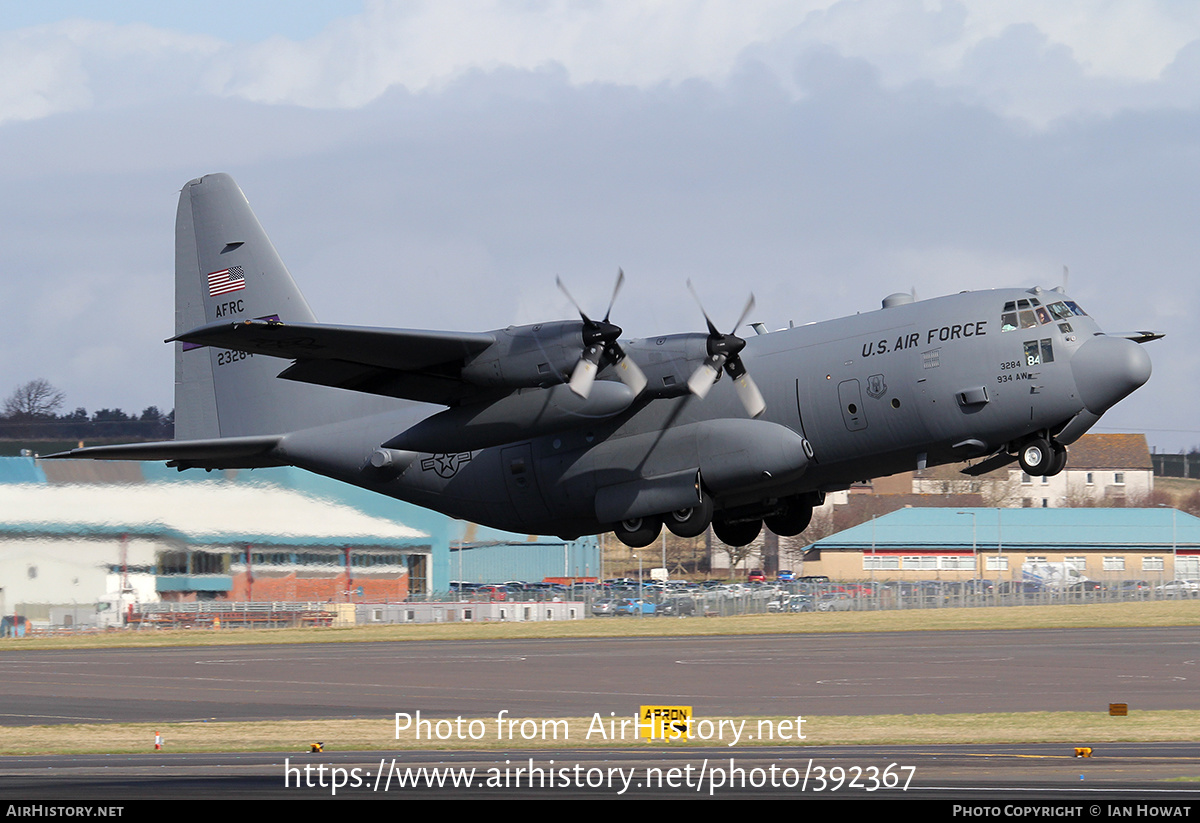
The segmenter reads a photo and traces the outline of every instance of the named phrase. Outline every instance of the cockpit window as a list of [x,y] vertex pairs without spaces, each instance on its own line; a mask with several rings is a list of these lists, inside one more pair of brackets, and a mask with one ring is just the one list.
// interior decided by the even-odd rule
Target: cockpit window
[[1048,307],[1050,311],[1056,319],[1061,320],[1066,319],[1074,315],[1064,302],[1059,301],[1049,305]]
[[[1044,325],[1049,325],[1076,316],[1087,316],[1085,312],[1073,301],[1057,301],[1043,307],[1037,299],[1020,299],[1005,302],[1001,317],[1001,332],[1007,332],[1019,329],[1029,329]],[[1069,325],[1065,328],[1059,327],[1063,331],[1071,331]]]

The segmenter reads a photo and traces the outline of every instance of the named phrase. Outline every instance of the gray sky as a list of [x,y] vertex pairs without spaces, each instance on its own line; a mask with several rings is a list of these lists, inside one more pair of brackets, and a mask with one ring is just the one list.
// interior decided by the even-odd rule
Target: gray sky
[[886,294],[915,288],[921,298],[967,289],[1060,284],[1066,264],[1071,294],[1107,329],[1157,328],[1170,336],[1150,346],[1155,372],[1150,384],[1105,416],[1102,430],[1143,430],[1161,451],[1199,445],[1198,388],[1197,193],[1200,189],[1200,4],[1143,0],[1077,0],[1073,2],[870,0],[755,2],[349,2],[294,5],[290,3],[0,2],[0,268],[7,312],[0,344],[0,397],[25,380],[44,376],[66,393],[69,408],[172,406],[172,311],[173,223],[178,190],[187,180],[216,170],[234,174],[321,320],[357,324],[480,330],[574,315],[553,281],[560,274],[585,306],[602,311],[618,265],[630,277],[613,315],[630,337],[704,329],[684,282],[694,280],[719,326],[732,322],[750,290],[759,297],[755,318],[775,327],[876,309]]

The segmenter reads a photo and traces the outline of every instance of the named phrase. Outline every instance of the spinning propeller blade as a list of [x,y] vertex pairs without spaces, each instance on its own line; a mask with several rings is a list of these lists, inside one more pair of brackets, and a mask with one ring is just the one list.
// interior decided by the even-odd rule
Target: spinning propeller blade
[[751,417],[757,417],[765,411],[765,402],[757,386],[747,373],[739,354],[747,342],[733,333],[741,326],[755,305],[755,297],[751,295],[737,322],[729,334],[721,334],[707,314],[693,285],[689,279],[688,287],[700,308],[708,326],[709,334],[707,342],[708,360],[697,369],[688,381],[689,390],[700,399],[704,398],[715,382],[719,379],[722,367],[734,382],[739,399]]

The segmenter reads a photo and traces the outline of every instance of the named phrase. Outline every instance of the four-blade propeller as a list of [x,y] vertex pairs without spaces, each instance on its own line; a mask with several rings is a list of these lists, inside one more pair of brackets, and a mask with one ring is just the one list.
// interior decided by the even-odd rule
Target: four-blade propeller
[[[707,314],[693,285],[689,279],[688,287],[706,320],[709,332],[707,343],[708,360],[696,370],[688,381],[688,387],[697,397],[704,398],[719,377],[722,367],[734,382],[739,399],[751,417],[757,417],[765,411],[765,401],[753,380],[748,374],[739,354],[747,342],[733,333],[721,334]],[[738,330],[756,303],[752,294],[732,331]]]
[[608,321],[616,298],[624,282],[624,271],[620,269],[609,305],[603,320],[597,321],[588,317],[566,288],[560,277],[555,278],[559,287],[575,307],[583,322],[582,336],[585,349],[570,378],[569,385],[574,393],[586,399],[589,395],[596,376],[600,369],[608,365],[614,366],[620,379],[637,395],[645,388],[647,381],[645,375],[632,359],[627,358],[617,341],[623,330],[618,326]]

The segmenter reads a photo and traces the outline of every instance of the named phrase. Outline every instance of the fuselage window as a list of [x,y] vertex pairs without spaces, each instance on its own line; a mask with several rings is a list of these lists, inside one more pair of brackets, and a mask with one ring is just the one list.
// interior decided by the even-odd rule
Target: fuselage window
[[1029,366],[1041,365],[1041,356],[1038,341],[1034,341],[1028,341],[1024,343],[1025,363]]
[[1049,363],[1054,362],[1054,357],[1052,349],[1052,343],[1051,339],[1040,339],[1041,363]]

